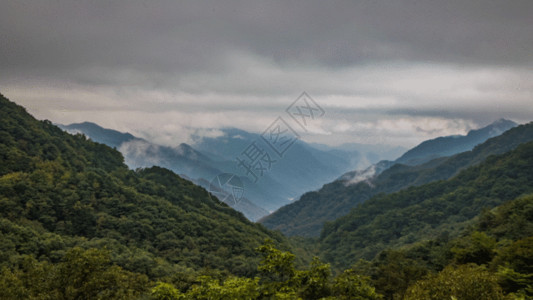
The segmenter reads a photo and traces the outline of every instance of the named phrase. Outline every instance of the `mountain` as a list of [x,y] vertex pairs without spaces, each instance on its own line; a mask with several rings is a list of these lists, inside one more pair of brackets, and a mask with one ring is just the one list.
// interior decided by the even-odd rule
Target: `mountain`
[[[274,210],[288,203],[307,191],[316,189],[337,177],[353,166],[350,162],[359,160],[359,153],[344,153],[345,156],[332,154],[326,151],[319,150],[298,139],[282,156],[270,152],[272,159],[276,161],[272,166],[257,183],[249,182],[247,186],[254,188],[249,192],[254,193],[256,189],[262,193],[249,194],[251,199],[262,199],[262,206],[270,210]],[[262,150],[268,151],[268,146],[260,135],[237,129],[222,129],[223,135],[215,138],[205,137],[198,140],[193,146],[198,150],[220,160],[233,162],[233,169],[227,171],[246,177],[244,170],[237,167],[236,159],[250,144],[255,143],[260,146]]]
[[311,146],[323,151],[326,151],[332,154],[340,156],[349,156],[353,153],[359,155],[359,160],[351,163],[350,165],[355,166],[356,169],[363,169],[384,160],[394,160],[396,159],[406,152],[407,149],[401,146],[395,146],[384,144],[372,144],[350,143],[345,143],[335,147],[314,143],[310,143]]
[[352,267],[356,275],[369,277],[377,292],[383,295],[385,299],[426,299],[429,294],[435,299],[482,299],[481,294],[487,299],[503,299],[502,294],[508,294],[505,299],[531,299],[533,292],[530,288],[533,283],[531,257],[533,249],[533,193],[508,201],[491,209],[485,210],[462,225],[465,230],[452,230],[461,233],[451,235],[446,225],[430,239],[423,239],[402,247],[390,247],[378,253],[371,261],[361,260]]
[[491,155],[504,153],[516,148],[519,144],[533,140],[533,123],[512,128],[499,136],[492,138],[468,151],[449,157],[443,157],[435,159],[420,165],[413,166],[383,162],[371,167],[367,170],[347,173],[337,180],[325,185],[320,190],[304,194],[299,200],[282,208],[259,221],[268,228],[281,231],[287,235],[318,236],[325,222],[334,220],[346,214],[353,208],[377,194],[382,193],[392,193],[411,186],[420,185],[434,181],[447,179],[457,174],[460,170],[481,162]]
[[[188,144],[183,143],[174,148],[157,145],[127,133],[123,133],[110,129],[103,128],[96,124],[88,122],[65,125],[57,125],[62,129],[72,134],[80,133],[85,135],[95,142],[102,143],[115,148],[121,152],[125,159],[127,166],[132,169],[152,167],[153,166],[163,166],[173,171],[203,187],[209,190],[209,182],[206,178],[212,179],[217,175],[224,172],[218,168],[221,164],[213,161],[206,155],[196,150]],[[268,214],[268,211],[256,205],[246,197],[242,197],[238,204],[230,203],[226,203],[241,212],[250,220],[255,221]]]
[[[423,299],[430,295],[437,299],[526,299],[532,297],[531,256],[533,249],[533,167],[533,142],[519,143],[531,133],[529,125],[520,126],[461,155],[464,159],[451,167],[461,171],[453,178],[403,190],[393,194],[376,196],[354,209],[349,215],[327,224],[317,245],[320,255],[332,263],[339,274],[333,278],[329,264],[315,257],[307,269],[297,269],[308,254],[305,249],[293,247],[296,242],[311,243],[302,239],[288,240],[280,234],[253,223],[202,188],[166,169],[157,167],[129,170],[119,152],[105,145],[89,140],[82,134],[69,135],[48,121],[36,121],[23,108],[0,96],[0,299],[294,299]],[[509,148],[515,149],[501,155],[486,155]],[[470,164],[481,159],[481,163],[465,168],[464,162]],[[291,253],[287,249],[297,250],[298,257]],[[372,259],[359,261],[352,265],[359,257]]]
[[[141,167],[162,166],[186,177],[205,188],[209,188],[209,184],[217,175],[225,173],[236,174],[242,178],[244,189],[244,195],[240,202],[227,204],[242,212],[251,220],[255,221],[295,199],[305,192],[319,188],[326,182],[330,182],[347,171],[368,160],[367,156],[373,156],[368,145],[363,156],[351,146],[346,146],[347,151],[325,146],[323,151],[317,144],[311,146],[300,140],[296,141],[281,158],[272,154],[272,165],[257,182],[245,173],[245,169],[239,167],[236,160],[248,146],[255,143],[265,149],[269,149],[260,135],[237,129],[223,129],[220,137],[196,137],[196,141],[193,145],[181,144],[177,147],[168,147],[157,145],[131,135],[103,128],[95,124],[86,122],[61,126],[66,131],[85,134],[93,140],[115,147],[124,155],[126,164],[133,169]],[[374,154],[375,157],[383,158],[382,154]]]
[[[448,180],[442,180],[415,187],[411,187],[395,193],[377,195],[354,208],[350,213],[332,222],[326,223],[320,237],[320,250],[322,257],[336,266],[349,266],[361,258],[372,259],[378,253],[387,248],[395,248],[408,245],[427,239],[433,238],[444,232],[451,237],[457,236],[465,227],[471,219],[486,209],[490,209],[520,196],[533,193],[533,142],[527,142],[504,154],[490,156],[481,163],[464,169]],[[533,126],[530,122],[529,129]]]
[[348,172],[339,178],[342,180],[347,180],[354,183],[378,176],[382,172],[396,164],[400,164],[412,166],[421,165],[441,157],[445,157],[472,150],[475,146],[484,142],[488,139],[499,135],[511,128],[518,126],[515,122],[503,119],[499,119],[491,124],[480,129],[469,131],[466,136],[460,135],[447,136],[425,141],[404,153],[398,158],[394,160],[382,160],[367,167]]
[[200,178],[204,177],[208,178],[222,172],[211,166],[210,159],[202,153],[197,151],[190,146],[184,143],[174,148],[156,145],[128,133],[124,133],[109,129],[103,128],[96,124],[88,122],[57,126],[72,134],[80,133],[85,135],[92,140],[99,143],[105,144],[118,150],[124,155],[126,164],[132,169],[150,167],[155,165],[164,166],[181,174],[185,174],[191,178]]
[[459,153],[471,150],[477,145],[482,143],[488,139],[497,136],[510,129],[518,125],[512,121],[503,119],[499,119],[493,123],[480,129],[470,131],[465,135],[458,135],[442,137],[425,141],[403,154],[403,155],[394,161],[397,163],[412,165],[418,165],[439,157],[450,156]]
[[131,170],[125,165],[123,156],[116,150],[102,144],[87,140],[85,136],[68,134],[48,121],[37,121],[22,108],[0,95],[0,269],[2,274],[38,264],[34,260],[53,265],[79,261],[79,255],[88,255],[94,259],[99,259],[97,253],[109,258],[114,267],[106,276],[144,276],[153,280],[170,276],[185,278],[201,270],[215,270],[240,275],[254,274],[261,255],[254,250],[267,239],[273,240],[278,247],[289,249],[289,244],[284,237],[248,220],[241,214],[211,195],[204,189],[166,169],[158,167]]

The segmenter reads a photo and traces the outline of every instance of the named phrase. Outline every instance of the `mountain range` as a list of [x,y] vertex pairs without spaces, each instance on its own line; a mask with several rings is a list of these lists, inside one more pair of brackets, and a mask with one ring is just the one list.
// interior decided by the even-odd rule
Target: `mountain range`
[[[320,190],[304,194],[299,200],[281,208],[272,214],[259,221],[268,228],[279,230],[288,235],[319,236],[325,221],[332,221],[346,214],[354,207],[375,195],[381,193],[391,193],[413,185],[420,185],[437,180],[448,179],[464,168],[482,161],[490,155],[502,153],[511,150],[520,143],[529,141],[533,137],[529,131],[523,129],[516,129],[523,134],[517,136],[513,133],[509,133],[517,139],[510,138],[506,134],[490,139],[495,135],[515,126],[514,122],[503,120],[499,120],[484,128],[473,131],[463,137],[452,137],[440,138],[424,142],[418,146],[409,151],[396,161],[382,161],[363,170],[348,172],[336,180],[323,186]],[[411,161],[426,161],[429,156],[433,157],[439,153],[451,153],[455,150],[464,150],[464,145],[471,145],[475,143],[471,140],[480,141],[483,135],[485,143],[478,145],[471,151],[464,152],[450,157],[435,158],[419,165],[407,165],[398,162],[407,158]],[[443,141],[452,141],[449,148]],[[459,143],[455,143],[456,139],[464,140]]]
[[[533,123],[517,126],[476,146],[472,150],[434,159],[418,165],[393,164],[389,161],[378,162],[365,171],[349,173],[318,191],[306,194],[321,200],[313,204],[314,210],[327,210],[328,205],[342,206],[345,199],[360,201],[350,212],[332,221],[325,222],[319,238],[290,238],[252,222],[203,188],[165,168],[155,166],[132,169],[127,166],[121,152],[87,138],[85,134],[68,134],[48,121],[37,121],[22,108],[0,95],[0,258],[0,298],[7,299],[364,299],[427,299],[429,294],[436,299],[528,299],[532,297],[533,209]],[[186,157],[224,161],[224,151],[207,154],[184,145],[173,150]],[[118,147],[138,139],[130,135],[117,133],[110,142],[123,139]],[[313,255],[317,255],[305,270],[301,268]],[[94,136],[107,133],[95,126]]]
[[[509,130],[503,139],[493,138],[488,145],[483,144],[475,148],[465,161],[465,155],[457,155],[451,160],[455,163],[460,161],[465,162],[469,167],[462,166],[455,171],[456,175],[446,180],[440,180],[418,186],[412,186],[395,193],[377,195],[357,206],[346,215],[331,222],[326,222],[319,240],[321,252],[325,260],[339,266],[354,263],[361,258],[372,259],[380,252],[388,248],[397,248],[436,237],[444,232],[451,239],[467,228],[470,221],[484,210],[489,210],[508,201],[533,193],[533,128],[533,123]],[[498,145],[499,150],[512,149],[499,155],[490,154],[482,163],[472,165],[472,160],[489,147]],[[516,142],[515,147],[504,145],[509,140]],[[448,168],[456,164],[450,162],[441,166]],[[526,135],[530,141],[518,144]]]
[[[237,202],[227,203],[242,212],[251,220],[255,221],[284,205],[288,204],[305,192],[320,188],[323,184],[336,178],[350,169],[383,159],[395,158],[404,148],[381,145],[377,146],[367,145],[352,145],[339,149],[314,144],[310,145],[298,139],[282,158],[276,158],[270,169],[256,182],[239,167],[236,158],[252,143],[262,143],[261,135],[237,129],[222,129],[222,136],[197,138],[193,146],[183,143],[176,147],[161,146],[129,134],[103,128],[93,123],[85,122],[58,126],[71,133],[82,133],[91,139],[117,149],[124,155],[126,164],[132,169],[156,166],[166,167],[208,189],[215,176],[226,173],[238,175],[242,180],[244,188],[244,196]],[[375,154],[371,149],[382,149]]]
[[499,119],[491,124],[480,129],[470,131],[465,135],[456,135],[437,138],[425,141],[405,153],[393,162],[409,165],[418,165],[439,157],[444,157],[471,150],[477,145],[482,143],[488,139],[499,135],[511,128],[517,126],[515,122],[503,119]]

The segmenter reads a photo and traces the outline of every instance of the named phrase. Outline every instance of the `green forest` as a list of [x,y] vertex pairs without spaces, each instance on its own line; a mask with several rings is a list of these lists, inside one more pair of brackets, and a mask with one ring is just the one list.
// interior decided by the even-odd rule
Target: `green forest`
[[[81,134],[70,135],[49,122],[36,120],[21,107],[0,95],[0,299],[527,299],[533,296],[533,142],[528,142],[533,135],[532,124],[518,126],[513,134],[490,140],[440,168],[450,167],[445,177],[421,180],[396,191],[368,192],[348,214],[325,224],[318,238],[288,237],[252,222],[198,186],[161,167],[129,170],[118,150],[91,141]],[[429,170],[418,174],[431,178]]]

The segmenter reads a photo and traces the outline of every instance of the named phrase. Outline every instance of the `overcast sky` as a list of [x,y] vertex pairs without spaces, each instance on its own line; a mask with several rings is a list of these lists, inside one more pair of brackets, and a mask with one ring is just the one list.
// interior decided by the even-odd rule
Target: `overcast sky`
[[91,121],[106,127],[129,132],[161,144],[172,145],[190,141],[190,134],[217,135],[220,128],[235,127],[254,132],[262,132],[279,116],[286,117],[285,110],[304,90],[325,110],[325,115],[315,120],[307,132],[299,132],[305,140],[334,144],[347,142],[378,143],[412,146],[423,140],[437,136],[463,133],[503,117],[522,123],[533,120],[533,1],[307,1],[21,1],[3,1],[0,7],[0,92],[25,108],[36,117],[59,123]]

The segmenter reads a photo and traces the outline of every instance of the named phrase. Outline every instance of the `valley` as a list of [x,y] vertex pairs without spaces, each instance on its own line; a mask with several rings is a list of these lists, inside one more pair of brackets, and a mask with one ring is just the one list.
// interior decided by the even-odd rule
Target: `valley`
[[[487,128],[504,125],[505,129],[479,129],[490,133],[466,151],[458,153],[438,147],[448,155],[415,164],[404,164],[402,160],[377,162],[366,171],[348,172],[314,192],[310,192],[255,224],[185,176],[176,174],[172,169],[191,175],[204,176],[230,156],[231,150],[198,144],[198,150],[184,144],[177,148],[158,146],[133,136],[86,123],[57,127],[50,122],[36,120],[21,107],[2,97],[1,110],[0,233],[1,245],[0,296],[5,299],[59,295],[76,298],[82,296],[114,298],[126,296],[132,298],[150,295],[154,299],[221,297],[239,298],[290,297],[297,295],[306,299],[329,297],[376,299],[416,299],[429,291],[437,296],[447,292],[435,288],[440,285],[455,289],[458,295],[483,294],[492,299],[506,295],[528,295],[530,291],[532,219],[533,191],[533,125],[498,121]],[[303,144],[300,150],[329,161],[337,159],[342,166],[341,158]],[[453,279],[459,275],[479,283],[476,289]],[[273,220],[284,226],[282,232],[270,230]],[[407,152],[410,156],[433,141],[427,141]],[[145,144],[142,152],[131,150],[132,142]],[[84,273],[79,273],[80,264],[91,267]],[[205,149],[220,149],[216,154]],[[259,208],[252,203],[249,211]]]

